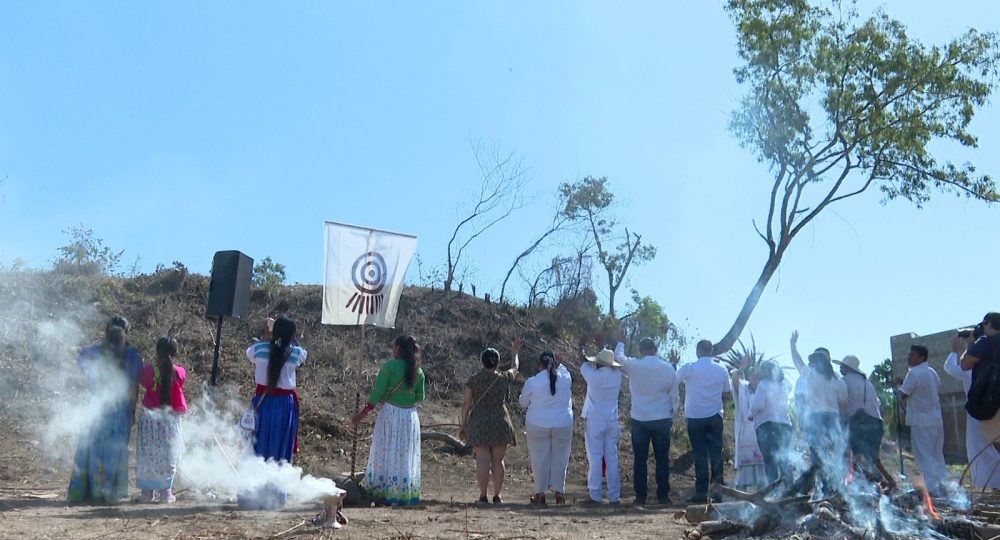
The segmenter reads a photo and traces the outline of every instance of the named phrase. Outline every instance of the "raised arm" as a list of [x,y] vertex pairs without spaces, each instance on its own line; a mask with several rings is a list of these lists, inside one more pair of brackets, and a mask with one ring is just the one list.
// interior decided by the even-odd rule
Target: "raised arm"
[[517,374],[519,370],[519,352],[523,345],[523,338],[518,338],[513,341],[511,349],[513,356],[512,363],[512,367],[506,371],[513,375]]
[[966,340],[960,337],[956,337],[952,342],[952,351],[947,358],[943,366],[944,371],[949,375],[959,380],[964,381],[969,376],[969,372],[963,370],[959,362],[959,358],[967,343]]
[[790,343],[791,355],[795,366],[797,370],[801,370],[806,366],[797,348],[797,341],[800,333],[796,330],[791,334]]

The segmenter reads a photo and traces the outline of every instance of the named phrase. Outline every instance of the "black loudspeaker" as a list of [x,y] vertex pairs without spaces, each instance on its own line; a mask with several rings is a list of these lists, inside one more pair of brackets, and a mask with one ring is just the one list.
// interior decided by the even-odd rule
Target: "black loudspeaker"
[[206,316],[219,318],[224,317],[232,317],[238,319],[244,319],[248,314],[250,292],[253,266],[253,259],[238,251],[233,250],[216,252],[213,259]]

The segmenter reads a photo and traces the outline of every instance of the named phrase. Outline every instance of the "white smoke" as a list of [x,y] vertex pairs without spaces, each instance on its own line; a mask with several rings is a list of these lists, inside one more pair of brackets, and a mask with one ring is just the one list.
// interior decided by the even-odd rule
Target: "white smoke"
[[203,496],[209,493],[232,498],[238,493],[259,491],[266,486],[273,486],[285,491],[293,502],[308,502],[327,496],[335,496],[343,493],[332,480],[308,475],[299,467],[291,464],[266,461],[255,455],[243,438],[237,425],[238,419],[248,405],[249,400],[242,402],[230,396],[217,395],[214,400],[210,397],[212,392],[206,389],[204,396],[191,406],[191,412],[185,417],[182,426],[186,450],[178,465],[178,473],[184,484]]

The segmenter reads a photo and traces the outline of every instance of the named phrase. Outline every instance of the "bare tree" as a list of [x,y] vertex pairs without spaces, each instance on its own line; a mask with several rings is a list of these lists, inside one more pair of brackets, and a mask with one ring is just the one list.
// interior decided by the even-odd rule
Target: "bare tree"
[[523,206],[522,192],[527,182],[527,169],[520,157],[513,151],[503,151],[497,144],[486,144],[481,141],[475,140],[470,143],[479,170],[480,180],[478,196],[467,213],[462,214],[447,245],[447,255],[444,282],[444,291],[451,291],[463,255],[469,244],[485,232]]
[[499,297],[499,301],[503,303],[508,282],[514,272],[522,263],[527,258],[539,248],[547,238],[551,237],[557,233],[563,231],[567,226],[576,221],[576,217],[569,214],[566,210],[566,195],[561,193],[560,197],[559,210],[555,213],[549,226],[538,238],[516,257],[508,271],[502,283]]

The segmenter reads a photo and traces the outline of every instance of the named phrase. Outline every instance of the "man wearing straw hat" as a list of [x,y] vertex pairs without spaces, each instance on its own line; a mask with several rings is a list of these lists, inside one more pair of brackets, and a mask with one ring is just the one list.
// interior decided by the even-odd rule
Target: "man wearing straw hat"
[[621,366],[615,359],[612,351],[605,348],[593,357],[585,356],[586,361],[581,365],[580,371],[587,384],[587,391],[581,415],[586,425],[585,440],[589,466],[587,483],[591,503],[601,503],[602,470],[606,472],[608,500],[612,505],[620,502],[621,482],[618,453],[618,444],[621,434],[621,428],[618,419],[618,400],[622,381]]
[[[847,424],[849,448],[855,458],[862,458],[864,462],[863,467],[875,467],[887,486],[894,488],[895,482],[885,469],[879,457],[881,443],[884,433],[884,424],[880,411],[880,404],[875,387],[860,369],[860,361],[855,355],[848,355],[842,360],[831,361],[840,366],[840,372],[847,389],[847,401],[842,411],[842,416]],[[865,468],[872,475],[876,474],[869,468]]]
[[669,451],[671,440],[672,419],[679,406],[679,398],[676,374],[673,365],[657,355],[657,344],[650,338],[644,338],[639,342],[640,358],[627,357],[624,352],[625,330],[621,329],[614,353],[615,358],[622,366],[623,371],[629,376],[629,385],[631,396],[630,427],[634,461],[633,469],[634,477],[635,505],[645,505],[647,500],[648,472],[647,464],[650,443],[653,447],[655,462],[656,497],[659,504],[670,504],[669,463]]

